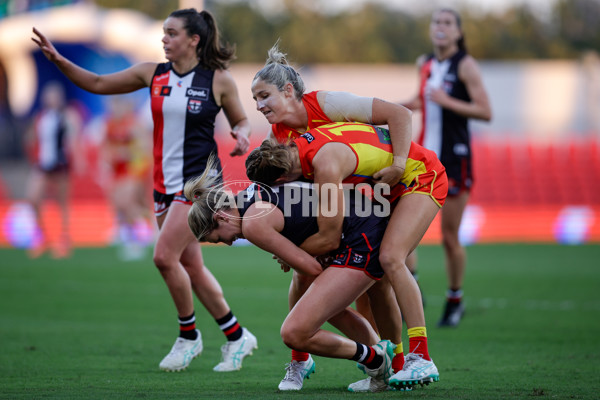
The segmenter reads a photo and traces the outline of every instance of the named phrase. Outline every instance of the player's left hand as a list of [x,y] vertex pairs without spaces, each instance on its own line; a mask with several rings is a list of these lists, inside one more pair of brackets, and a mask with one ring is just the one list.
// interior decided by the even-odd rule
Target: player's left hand
[[291,266],[278,257],[274,255],[271,257],[278,262],[283,272],[288,272],[291,270]]
[[447,98],[449,97],[445,90],[439,88],[437,89],[431,89],[426,96],[428,99],[438,104],[443,107]]
[[231,136],[236,140],[236,144],[232,151],[230,152],[230,156],[240,156],[245,154],[249,150],[250,141],[247,135],[239,132],[231,131]]
[[378,183],[388,184],[391,187],[397,184],[401,179],[405,171],[405,167],[400,165],[392,164],[391,166],[384,168],[373,175],[373,179]]
[[333,258],[332,256],[328,254],[323,254],[325,255],[317,256],[316,259],[320,264],[323,270],[324,270],[330,266],[333,262]]

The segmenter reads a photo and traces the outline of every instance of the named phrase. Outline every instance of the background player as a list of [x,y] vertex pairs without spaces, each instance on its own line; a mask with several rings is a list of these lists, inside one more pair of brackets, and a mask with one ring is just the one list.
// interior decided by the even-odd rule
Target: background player
[[[444,8],[434,12],[430,26],[430,36],[433,46],[433,53],[420,57],[417,63],[419,72],[419,91],[414,98],[402,105],[412,110],[423,110],[423,124],[418,143],[435,152],[447,170],[449,185],[448,197],[441,213],[441,228],[448,280],[448,287],[446,305],[438,326],[457,326],[464,312],[464,306],[462,302],[462,291],[466,262],[466,252],[459,240],[459,228],[473,182],[470,136],[468,119],[479,119],[487,121],[491,120],[491,110],[477,62],[466,51],[459,13],[451,9]],[[412,270],[416,272],[416,252],[407,261]]]

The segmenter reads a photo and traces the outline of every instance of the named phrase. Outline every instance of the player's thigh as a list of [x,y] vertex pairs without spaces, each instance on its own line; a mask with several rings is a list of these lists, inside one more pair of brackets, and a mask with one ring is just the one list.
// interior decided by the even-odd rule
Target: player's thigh
[[52,183],[56,186],[57,198],[62,205],[66,204],[68,200],[70,192],[70,176],[69,171],[65,170],[63,171],[59,171],[52,174]]
[[[161,254],[163,258],[164,256],[173,257],[179,260],[184,251],[191,243],[195,244],[196,240],[193,235],[189,227],[187,220],[187,215],[190,205],[178,202],[172,202],[162,222],[159,232],[155,250],[155,254]],[[196,245],[199,252],[199,244]]]
[[416,247],[424,235],[439,210],[439,208],[435,201],[429,196],[418,193],[414,193],[405,196],[400,199],[393,211],[387,228],[384,235],[380,251],[380,256],[383,260],[391,256],[397,257],[404,262],[406,258]]
[[35,204],[40,202],[43,199],[48,187],[48,180],[45,173],[39,170],[34,168],[30,174],[26,192],[27,200]]
[[313,332],[320,328],[326,321],[343,310],[375,282],[363,272],[347,268],[329,267],[318,276],[290,312],[284,324],[293,325],[295,329],[299,329],[309,332]]

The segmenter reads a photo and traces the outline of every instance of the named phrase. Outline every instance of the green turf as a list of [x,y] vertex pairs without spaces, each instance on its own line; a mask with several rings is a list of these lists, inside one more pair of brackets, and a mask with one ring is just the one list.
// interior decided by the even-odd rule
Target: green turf
[[[209,247],[204,250],[206,261],[223,286],[228,301],[238,319],[258,337],[259,349],[245,361],[241,372],[215,373],[212,368],[219,360],[224,337],[206,311],[198,304],[197,323],[203,332],[205,351],[185,372],[168,373],[158,370],[158,363],[169,350],[177,333],[176,313],[164,284],[149,257],[142,262],[120,263],[114,249],[78,249],[67,262],[47,258],[31,261],[19,250],[0,249],[0,399],[136,399],[302,399],[308,397],[326,399],[365,397],[345,391],[348,384],[364,377],[352,361],[316,358],[317,370],[300,393],[278,393],[277,388],[290,354],[279,338],[279,328],[287,309],[287,287],[291,275],[282,273],[269,255],[251,247]],[[600,399],[600,246],[514,245],[476,245],[468,248],[469,266],[465,285],[467,313],[459,329],[439,329],[434,327],[442,308],[445,283],[442,249],[437,246],[422,246],[419,251],[421,284],[425,294],[430,351],[440,371],[440,382],[407,393],[391,392],[366,396],[382,398],[479,399]]]

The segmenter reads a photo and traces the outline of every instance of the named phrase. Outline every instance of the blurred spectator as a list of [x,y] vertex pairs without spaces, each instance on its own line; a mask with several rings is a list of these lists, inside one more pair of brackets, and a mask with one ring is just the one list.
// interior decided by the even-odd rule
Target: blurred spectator
[[[33,166],[27,188],[27,198],[33,209],[37,226],[37,232],[29,251],[29,255],[36,259],[52,246],[53,257],[62,258],[70,256],[71,240],[69,233],[69,210],[68,203],[70,188],[70,170],[73,165],[77,171],[81,171],[82,161],[78,156],[77,145],[78,137],[81,127],[81,119],[77,112],[66,104],[64,88],[58,82],[48,82],[41,91],[41,108],[34,118],[32,126],[27,132],[26,145]],[[61,224],[59,237],[51,246],[48,228],[44,223],[42,216],[42,206],[50,190],[53,191],[59,206]]]

